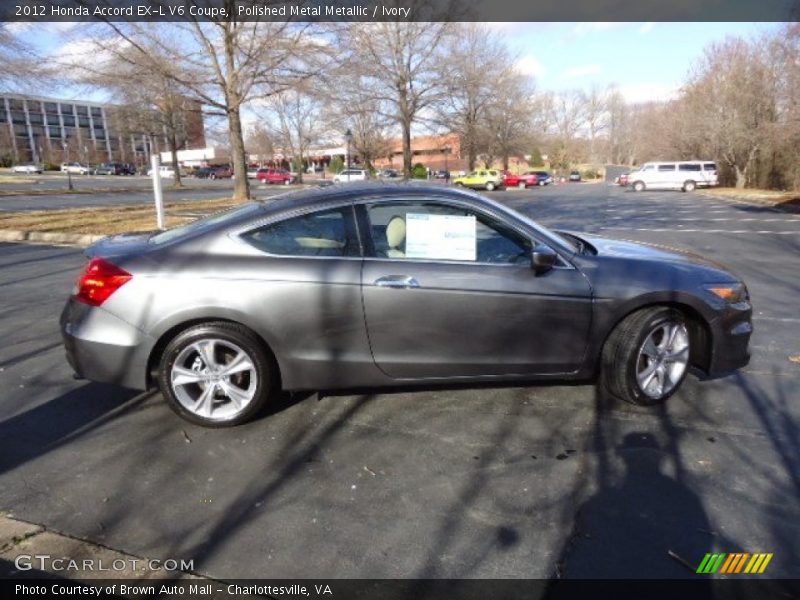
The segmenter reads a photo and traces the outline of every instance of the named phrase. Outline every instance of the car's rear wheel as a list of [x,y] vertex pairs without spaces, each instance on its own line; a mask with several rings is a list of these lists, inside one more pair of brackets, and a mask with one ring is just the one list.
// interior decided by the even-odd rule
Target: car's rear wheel
[[690,192],[695,190],[696,188],[696,184],[695,182],[691,180],[687,180],[683,185],[683,191],[686,192]]
[[539,186],[543,186],[547,184],[546,183],[544,180],[540,180],[538,183]]
[[495,188],[496,187],[494,183],[492,182],[487,182],[486,185],[486,190],[489,191],[493,191]]
[[612,395],[633,404],[646,406],[662,403],[679,389],[688,370],[691,349],[690,338],[685,318],[679,311],[666,307],[654,307],[635,312],[623,320],[610,335],[603,348],[601,370],[601,385]]
[[223,321],[194,326],[184,331],[169,342],[163,353],[158,374],[159,387],[173,410],[188,421],[207,427],[221,427],[237,425],[249,420],[266,404],[272,385],[272,371],[269,357],[253,333],[239,325]]
[[458,187],[463,187],[463,183],[459,181],[458,181],[453,184]]
[[634,191],[639,192],[644,191],[645,187],[645,186],[644,182],[640,181],[635,181],[632,187],[633,187]]
[[520,181],[519,183],[518,181],[517,187],[520,189],[524,189],[526,188],[526,184],[525,181]]

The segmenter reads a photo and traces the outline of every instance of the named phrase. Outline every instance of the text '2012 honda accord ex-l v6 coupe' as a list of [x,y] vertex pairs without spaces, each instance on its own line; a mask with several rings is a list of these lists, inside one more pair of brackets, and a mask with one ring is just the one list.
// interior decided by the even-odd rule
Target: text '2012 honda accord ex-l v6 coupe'
[[596,380],[608,394],[642,406],[662,402],[679,388],[690,366],[712,376],[747,365],[752,312],[745,284],[725,268],[700,258],[637,244],[578,234],[553,232],[502,205],[469,191],[422,185],[368,183],[291,192],[265,203],[250,203],[163,233],[110,237],[87,249],[89,260],[63,312],[61,324],[69,362],[79,377],[141,389],[158,386],[174,410],[189,421],[210,426],[234,425],[252,418],[278,390],[322,390],[473,381]]

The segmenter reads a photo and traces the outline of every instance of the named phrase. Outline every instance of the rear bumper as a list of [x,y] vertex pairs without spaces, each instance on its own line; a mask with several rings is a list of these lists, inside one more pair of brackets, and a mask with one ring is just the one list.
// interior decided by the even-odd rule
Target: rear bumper
[[70,298],[61,314],[60,323],[67,361],[77,376],[92,381],[115,384],[134,389],[147,389],[147,362],[150,350],[154,344],[153,340],[144,334],[139,329],[99,307],[92,307]]
[[738,304],[728,306],[723,314],[711,323],[712,343],[708,371],[709,376],[718,376],[746,366],[750,361],[749,342],[753,330],[751,320],[752,308],[749,302],[743,302]]

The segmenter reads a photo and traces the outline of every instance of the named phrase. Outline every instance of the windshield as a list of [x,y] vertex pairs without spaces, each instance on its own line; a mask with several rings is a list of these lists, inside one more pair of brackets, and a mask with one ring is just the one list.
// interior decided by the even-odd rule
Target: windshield
[[240,218],[249,214],[254,214],[261,210],[261,205],[254,203],[249,203],[225,211],[216,213],[189,223],[155,234],[149,238],[149,243],[159,244],[166,243],[179,238],[195,234],[206,232],[228,222],[234,222]]

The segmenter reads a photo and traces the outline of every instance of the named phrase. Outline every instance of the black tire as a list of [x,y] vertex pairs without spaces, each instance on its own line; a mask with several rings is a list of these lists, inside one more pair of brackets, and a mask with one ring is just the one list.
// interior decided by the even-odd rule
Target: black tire
[[492,182],[487,182],[485,187],[487,191],[493,191],[496,187],[496,185]]
[[[679,311],[664,306],[643,309],[630,315],[617,325],[605,342],[601,356],[600,385],[611,395],[632,404],[640,406],[654,406],[664,402],[679,389],[688,371],[687,367],[672,389],[658,398],[654,398],[646,394],[640,387],[636,377],[637,364],[640,349],[651,332],[660,325],[671,321],[686,324],[686,317]],[[691,355],[691,345],[689,345],[689,355]]]
[[[250,420],[261,411],[268,401],[276,380],[274,367],[271,358],[255,335],[248,329],[238,324],[226,322],[212,322],[195,326],[183,331],[168,343],[162,354],[157,376],[158,385],[169,405],[177,414],[188,421],[201,426],[217,428],[239,425]],[[174,392],[170,383],[170,373],[175,361],[184,349],[194,343],[207,338],[213,338],[234,343],[247,353],[255,370],[257,377],[254,396],[244,408],[232,418],[218,419],[207,418],[196,414],[187,409],[179,400]]]
[[525,181],[523,180],[519,182],[518,181],[517,187],[520,189],[526,189],[527,186]]
[[646,187],[643,181],[637,181],[633,183],[632,187],[634,191],[639,192],[644,191]]
[[691,192],[695,190],[696,189],[696,185],[695,181],[692,180],[688,180],[683,184],[682,191],[687,192]]

